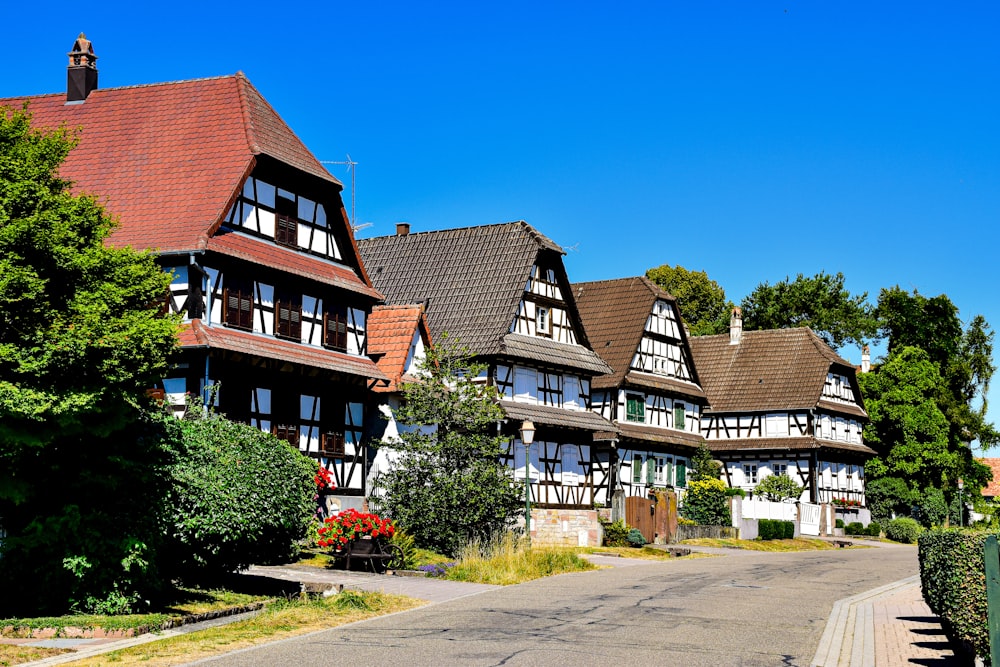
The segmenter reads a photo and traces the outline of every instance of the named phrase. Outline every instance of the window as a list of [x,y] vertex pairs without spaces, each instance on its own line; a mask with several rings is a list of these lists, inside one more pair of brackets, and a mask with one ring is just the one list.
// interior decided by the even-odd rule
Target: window
[[685,409],[683,405],[679,405],[674,407],[674,425],[675,429],[681,430],[685,430]]
[[325,318],[324,328],[325,334],[324,341],[324,345],[338,351],[346,352],[347,348],[347,310],[346,306],[332,306],[326,311]]
[[278,196],[276,204],[275,241],[280,245],[297,247],[297,233],[298,229],[297,210],[295,202],[282,196]]
[[343,433],[333,432],[328,432],[323,434],[321,444],[322,453],[329,456],[343,456],[345,452],[345,442]]
[[745,481],[746,484],[757,484],[758,480],[757,475],[757,464],[744,464],[743,469]]
[[285,293],[279,295],[276,300],[275,317],[275,331],[277,336],[297,340],[301,340],[302,300],[300,294],[293,295]]
[[668,470],[666,459],[662,457],[655,457],[655,482],[659,485],[665,485],[668,481],[665,474],[666,470]]
[[279,439],[285,441],[297,449],[299,448],[298,425],[283,424],[285,425],[275,425],[273,428],[273,434]]
[[252,329],[253,303],[253,283],[248,281],[228,279],[225,285],[225,323],[229,326],[248,330]]
[[639,395],[627,395],[626,400],[626,421],[640,423],[644,423],[645,419],[645,400],[643,396]]
[[537,333],[546,335],[550,334],[549,309],[545,307],[538,307],[536,310],[536,317]]
[[780,463],[772,464],[773,475],[787,475],[787,464]]

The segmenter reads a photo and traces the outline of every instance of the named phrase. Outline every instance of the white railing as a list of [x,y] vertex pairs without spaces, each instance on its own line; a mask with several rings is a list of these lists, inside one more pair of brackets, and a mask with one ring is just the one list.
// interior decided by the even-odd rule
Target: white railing
[[743,498],[742,501],[742,518],[747,519],[768,519],[794,521],[798,519],[796,504],[792,503],[774,502],[754,498],[754,499]]

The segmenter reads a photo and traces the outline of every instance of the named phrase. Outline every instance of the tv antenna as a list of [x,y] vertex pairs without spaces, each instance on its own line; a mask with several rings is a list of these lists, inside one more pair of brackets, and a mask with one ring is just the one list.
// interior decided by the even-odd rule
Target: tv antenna
[[351,195],[352,205],[349,223],[355,231],[359,228],[353,226],[356,224],[356,168],[357,162],[352,160],[351,156],[347,153],[345,161],[320,161],[321,164],[346,165],[351,177]]

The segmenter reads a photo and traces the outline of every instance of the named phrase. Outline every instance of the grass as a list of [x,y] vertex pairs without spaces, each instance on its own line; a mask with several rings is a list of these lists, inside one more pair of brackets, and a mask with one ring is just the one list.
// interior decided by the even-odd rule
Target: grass
[[[578,553],[597,554],[614,554],[626,558],[631,558],[647,560],[675,560],[679,557],[673,556],[668,551],[647,546],[641,548],[625,547],[580,547],[575,549]],[[695,557],[700,557],[705,554],[691,554]],[[692,556],[688,556],[684,558],[689,558]]]
[[[705,538],[685,540],[680,543],[685,545],[730,548],[772,552],[786,552],[837,549],[837,546],[824,540],[800,537],[792,539],[766,540],[718,539]],[[863,547],[848,547],[852,548],[865,548]]]
[[346,591],[336,596],[305,601],[297,599],[276,601],[255,617],[234,623],[171,637],[68,663],[75,666],[119,665],[140,662],[153,666],[184,664],[259,644],[286,638],[421,606],[425,602],[406,597],[379,593]]
[[556,574],[597,569],[595,565],[581,558],[574,549],[544,548],[530,548],[515,535],[507,533],[490,543],[482,544],[474,541],[463,548],[455,565],[447,571],[445,578],[450,580],[501,585],[510,585]]
[[111,616],[76,614],[52,617],[0,619],[0,634],[10,637],[31,637],[33,632],[40,629],[55,628],[58,634],[63,634],[66,628],[92,629],[99,628],[109,631],[146,631],[152,628],[161,628],[166,621],[178,621],[184,616],[234,608],[271,599],[273,595],[244,593],[223,589],[205,589],[182,587],[176,589],[171,597],[160,604],[155,613]]
[[68,652],[68,649],[58,649],[11,645],[0,644],[0,667],[8,667],[13,665],[17,665],[42,659]]

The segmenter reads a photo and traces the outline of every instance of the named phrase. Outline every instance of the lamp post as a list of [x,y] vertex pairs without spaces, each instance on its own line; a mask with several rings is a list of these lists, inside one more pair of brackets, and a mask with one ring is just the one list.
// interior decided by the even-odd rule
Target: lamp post
[[525,498],[525,520],[526,536],[530,547],[531,512],[530,489],[530,448],[533,441],[535,430],[533,422],[529,420],[524,420],[521,425],[520,432],[521,440],[525,448],[525,465],[524,476]]
[[959,510],[960,514],[959,518],[960,522],[960,528],[964,526],[964,507],[962,503],[963,499],[963,490],[964,484],[962,479],[958,479],[959,503]]

